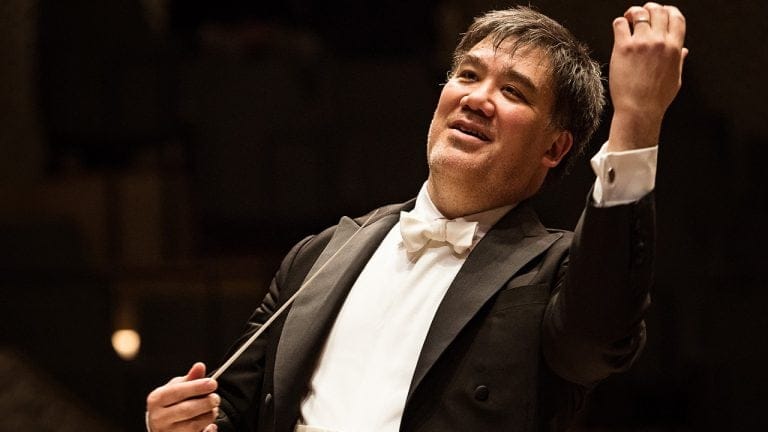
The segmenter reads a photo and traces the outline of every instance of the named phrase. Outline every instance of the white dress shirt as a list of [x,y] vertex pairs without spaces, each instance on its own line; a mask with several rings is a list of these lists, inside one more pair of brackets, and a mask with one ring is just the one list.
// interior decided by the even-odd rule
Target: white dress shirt
[[[398,222],[390,231],[370,259],[351,289],[330,332],[309,385],[309,391],[301,404],[301,416],[297,430],[349,432],[363,431],[396,432],[399,428],[407,394],[420,352],[435,313],[445,293],[471,251],[458,254],[446,243],[431,241],[419,252],[410,255],[405,249]],[[610,206],[636,201],[654,188],[656,148],[607,153],[604,145],[591,162],[597,178],[592,195],[597,206]],[[478,222],[473,247],[497,221],[514,206],[510,205],[461,218]],[[428,220],[446,219],[431,202],[425,183],[417,197],[413,214]]]

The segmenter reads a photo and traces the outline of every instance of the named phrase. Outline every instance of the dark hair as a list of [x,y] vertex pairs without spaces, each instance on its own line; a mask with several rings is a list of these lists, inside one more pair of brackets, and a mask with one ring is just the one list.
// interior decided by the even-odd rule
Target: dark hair
[[534,47],[543,50],[550,63],[554,96],[552,119],[553,126],[570,131],[573,136],[573,147],[558,167],[552,170],[549,177],[560,178],[566,174],[579,155],[583,153],[588,142],[599,125],[602,112],[605,103],[604,90],[599,64],[590,58],[588,47],[579,41],[564,27],[552,19],[529,7],[516,6],[509,9],[489,12],[475,19],[454,50],[451,76],[467,53],[474,46],[489,37],[497,49],[507,38],[513,38],[512,51],[522,48]]

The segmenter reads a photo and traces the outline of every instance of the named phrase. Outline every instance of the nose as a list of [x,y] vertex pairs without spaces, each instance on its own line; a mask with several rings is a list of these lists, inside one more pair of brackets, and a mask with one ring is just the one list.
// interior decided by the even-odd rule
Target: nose
[[491,88],[490,83],[479,83],[471,89],[470,89],[468,93],[461,98],[460,102],[462,109],[467,109],[487,117],[491,117],[495,111],[495,106],[491,99]]

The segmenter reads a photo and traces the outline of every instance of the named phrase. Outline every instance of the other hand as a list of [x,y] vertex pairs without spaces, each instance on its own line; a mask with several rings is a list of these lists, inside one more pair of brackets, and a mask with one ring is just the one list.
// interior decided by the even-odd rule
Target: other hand
[[147,397],[147,423],[151,432],[214,432],[217,428],[213,423],[218,414],[220,398],[215,392],[218,383],[214,380],[205,377],[206,366],[202,363],[195,363],[186,375],[173,378],[166,384],[153,390]]

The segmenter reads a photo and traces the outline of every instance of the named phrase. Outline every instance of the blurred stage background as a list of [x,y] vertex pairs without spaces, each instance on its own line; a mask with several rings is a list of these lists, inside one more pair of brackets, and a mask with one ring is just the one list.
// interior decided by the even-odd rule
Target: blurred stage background
[[[199,359],[215,366],[261,297],[281,257],[294,242],[335,222],[341,214],[358,215],[379,204],[412,198],[425,178],[425,135],[457,35],[482,11],[511,4],[498,1],[288,1],[76,0],[4,0],[0,6],[0,383],[0,431],[141,431],[145,394]],[[745,431],[765,428],[766,279],[765,266],[768,136],[765,76],[768,2],[686,1],[678,2],[689,22],[684,86],[668,114],[663,131],[657,187],[659,233],[657,271],[647,350],[631,372],[609,379],[597,389],[579,431]],[[565,24],[592,47],[595,57],[607,66],[612,42],[611,21],[631,4],[623,1],[541,1],[530,3]],[[572,229],[592,178],[585,160],[569,179],[536,201],[544,218],[551,226]],[[132,334],[122,334],[123,359],[110,341],[117,330],[134,330],[141,339],[138,353],[131,353]],[[593,141],[592,151],[608,136],[604,126]]]

